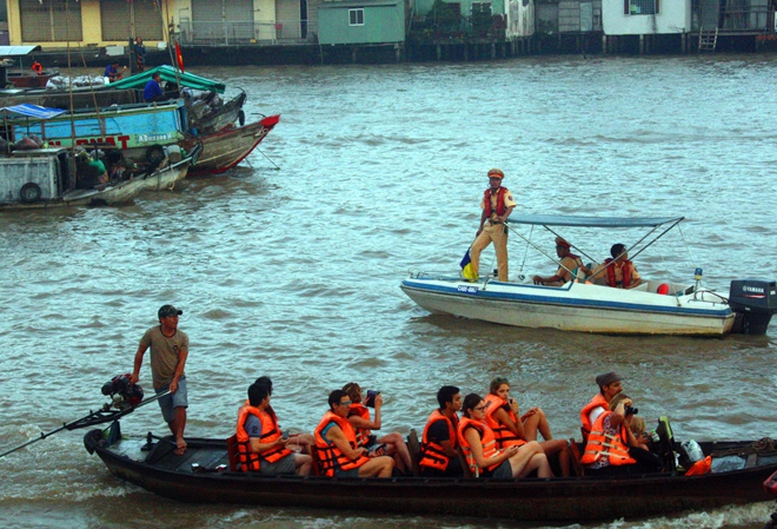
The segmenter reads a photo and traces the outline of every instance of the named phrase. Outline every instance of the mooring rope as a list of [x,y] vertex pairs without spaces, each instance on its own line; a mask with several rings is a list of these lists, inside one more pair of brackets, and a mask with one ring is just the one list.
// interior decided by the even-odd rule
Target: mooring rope
[[745,457],[751,454],[757,454],[760,456],[773,456],[777,455],[777,447],[774,440],[768,437],[765,437],[761,439],[743,447],[733,448],[724,450],[714,451],[711,454],[713,458],[717,458],[732,455],[736,455]]

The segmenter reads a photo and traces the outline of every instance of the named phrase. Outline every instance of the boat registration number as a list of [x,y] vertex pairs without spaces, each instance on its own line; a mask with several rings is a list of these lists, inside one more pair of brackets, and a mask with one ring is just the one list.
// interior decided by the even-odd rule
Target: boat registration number
[[460,285],[457,287],[457,291],[460,292],[468,294],[477,294],[479,290],[479,288],[475,286],[465,285]]

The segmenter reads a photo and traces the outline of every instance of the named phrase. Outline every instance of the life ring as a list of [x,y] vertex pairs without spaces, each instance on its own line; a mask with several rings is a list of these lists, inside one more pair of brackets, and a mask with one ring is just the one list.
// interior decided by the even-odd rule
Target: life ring
[[243,110],[241,109],[238,114],[238,122],[241,127],[245,125],[245,114]]
[[20,198],[23,203],[28,204],[33,204],[40,200],[42,195],[42,191],[39,185],[32,182],[28,182],[21,187],[20,192]]
[[153,145],[148,148],[145,154],[146,160],[150,163],[156,163],[156,166],[163,161],[166,156],[165,152],[163,147],[159,145]]

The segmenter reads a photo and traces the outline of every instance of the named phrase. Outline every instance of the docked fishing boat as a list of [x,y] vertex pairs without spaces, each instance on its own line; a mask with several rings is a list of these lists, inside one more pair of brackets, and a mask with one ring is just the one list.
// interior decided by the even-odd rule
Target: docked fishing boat
[[201,146],[194,146],[189,153],[171,152],[154,167],[129,170],[104,184],[99,184],[94,181],[84,184],[78,171],[78,165],[72,158],[72,152],[65,148],[16,150],[0,157],[0,209],[33,209],[63,206],[77,206],[114,205],[129,202],[143,190],[172,189],[176,182],[184,178],[188,170],[196,161],[201,151]]
[[182,456],[174,453],[176,446],[171,437],[158,438],[152,435],[134,438],[121,435],[120,423],[116,421],[106,430],[91,430],[84,437],[85,448],[91,453],[96,453],[114,476],[161,496],[189,503],[231,503],[283,507],[319,508],[424,515],[470,516],[546,522],[583,522],[641,518],[687,510],[708,509],[771,499],[761,485],[777,468],[777,455],[772,444],[762,449],[765,443],[735,442],[699,443],[705,455],[712,455],[711,473],[695,476],[686,476],[675,471],[656,474],[611,478],[584,476],[568,478],[505,480],[482,478],[436,478],[402,477],[387,479],[348,479],[313,476],[266,476],[236,471],[234,457],[231,463],[226,439],[187,438],[188,448]]
[[[535,285],[530,279],[521,276],[514,281],[499,281],[491,277],[465,278],[461,275],[415,272],[402,282],[401,289],[415,302],[428,311],[518,327],[543,328],[596,333],[635,334],[698,335],[720,336],[733,332],[764,335],[772,315],[777,311],[777,286],[774,281],[752,280],[732,280],[728,294],[723,294],[701,287],[701,270],[697,270],[696,281],[690,284],[680,284],[660,279],[643,279],[641,284],[631,289],[615,288],[579,277],[560,286]],[[633,258],[678,224],[684,218],[598,218],[592,217],[512,214],[508,220],[510,226],[526,225],[543,227],[554,234],[557,227],[616,228],[646,228],[651,231],[629,251]],[[511,227],[509,231],[542,253],[542,249]]]
[[279,115],[263,117],[260,121],[242,126],[228,126],[222,130],[208,134],[189,134],[183,126],[187,121],[185,104],[180,100],[172,100],[153,105],[143,104],[113,106],[97,110],[82,109],[69,112],[62,109],[45,108],[27,103],[3,108],[5,135],[16,142],[31,136],[38,136],[50,146],[67,147],[82,145],[97,147],[120,148],[127,159],[134,163],[141,164],[151,163],[161,157],[165,146],[178,145],[189,152],[195,144],[202,144],[203,150],[198,162],[191,170],[191,174],[219,174],[231,169],[246,157],[266,136],[279,121]]
[[186,131],[195,131],[199,134],[208,134],[236,124],[244,125],[245,115],[242,109],[248,95],[241,89],[239,94],[225,102],[222,97],[226,90],[226,84],[190,73],[183,73],[168,65],[163,65],[109,84],[95,84],[93,79],[59,77],[48,84],[41,79],[40,89],[22,89],[16,84],[14,74],[9,72],[9,81],[14,83],[15,89],[0,89],[0,106],[13,106],[26,103],[49,108],[82,109],[106,108],[115,105],[143,104],[143,88],[155,73],[159,73],[162,81],[166,86],[171,99],[181,98],[186,108]]
[[220,174],[234,167],[250,154],[275,126],[279,121],[279,115],[263,117],[260,121],[237,127],[229,127],[211,134],[187,138],[182,144],[185,148],[189,148],[193,142],[200,142],[203,146],[203,152],[199,161],[190,173],[193,175]]

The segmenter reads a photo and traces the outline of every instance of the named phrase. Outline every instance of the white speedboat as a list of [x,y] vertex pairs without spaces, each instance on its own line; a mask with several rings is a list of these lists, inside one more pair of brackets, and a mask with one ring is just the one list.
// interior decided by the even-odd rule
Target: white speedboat
[[[586,281],[570,281],[560,286],[535,285],[526,280],[502,282],[488,276],[470,280],[461,276],[415,272],[401,284],[402,290],[424,309],[434,312],[513,326],[615,334],[721,335],[736,331],[752,334],[764,334],[773,313],[777,311],[777,287],[774,281],[748,280],[732,281],[730,292],[726,295],[701,287],[700,276],[694,284],[685,285],[664,281],[643,279],[643,283],[632,289],[621,289]],[[634,219],[537,215],[527,216],[511,215],[510,224],[527,224],[541,226],[556,234],[551,227],[564,226],[620,228],[625,227],[644,227],[652,230],[648,235],[661,231],[637,250],[631,248],[634,257],[679,223],[684,218]],[[531,241],[510,230],[540,251]]]

